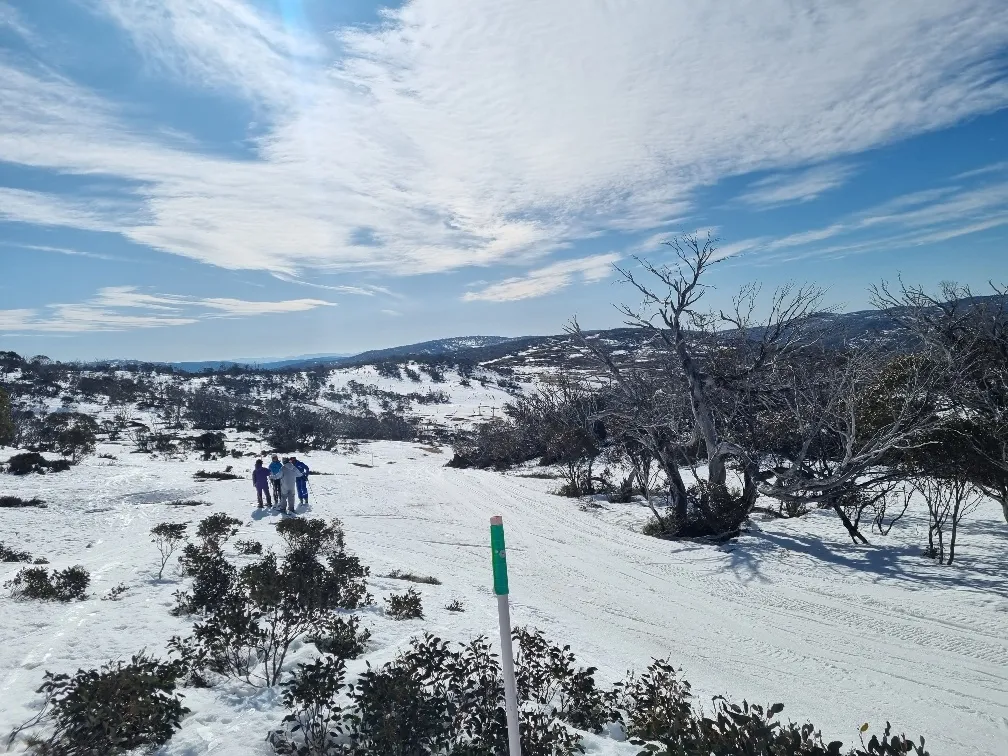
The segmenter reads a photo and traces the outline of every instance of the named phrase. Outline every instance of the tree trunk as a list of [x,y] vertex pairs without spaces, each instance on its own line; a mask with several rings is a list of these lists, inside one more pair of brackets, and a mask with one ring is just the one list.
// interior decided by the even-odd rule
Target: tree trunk
[[847,530],[854,543],[861,543],[869,546],[868,540],[862,535],[858,529],[850,520],[839,504],[835,503],[832,506]]
[[949,543],[949,553],[946,565],[952,565],[954,558],[958,523],[960,516],[960,502],[956,500],[952,515],[952,525]]

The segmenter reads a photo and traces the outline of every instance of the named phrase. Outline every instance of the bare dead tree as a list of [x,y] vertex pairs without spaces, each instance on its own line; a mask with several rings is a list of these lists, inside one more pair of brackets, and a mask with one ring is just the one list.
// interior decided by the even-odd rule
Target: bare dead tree
[[[679,261],[674,266],[658,265],[636,257],[646,276],[638,276],[629,269],[617,268],[624,278],[643,298],[639,308],[619,307],[628,325],[643,329],[666,355],[664,381],[668,396],[684,395],[689,399],[688,438],[681,437],[688,428],[667,422],[642,433],[667,473],[676,530],[683,533],[689,515],[690,497],[678,469],[689,446],[701,447],[707,476],[697,478],[700,491],[693,501],[709,524],[714,519],[732,523],[736,530],[755,505],[760,462],[759,451],[742,443],[757,423],[757,416],[778,387],[774,385],[775,365],[801,342],[800,323],[821,300],[822,291],[814,287],[785,287],[774,294],[767,317],[758,321],[754,318],[759,286],[747,286],[737,295],[729,312],[710,313],[700,309],[701,300],[709,287],[703,277],[719,262],[714,240],[686,236],[667,242]],[[613,361],[600,344],[588,338],[575,319],[567,329],[603,364],[633,410],[642,418],[648,414],[649,391],[642,391],[641,381]],[[734,494],[727,485],[729,468],[742,480],[742,490]],[[714,518],[714,506],[728,518]]]
[[939,370],[923,359],[912,357],[892,358],[876,347],[861,347],[834,354],[810,349],[788,365],[791,387],[783,393],[782,416],[777,421],[788,427],[788,432],[780,433],[775,455],[779,461],[759,484],[760,493],[783,502],[798,502],[834,509],[854,543],[868,543],[859,526],[862,515],[869,509],[880,532],[887,532],[885,510],[898,475],[891,464],[894,457],[927,443],[927,432],[939,423],[935,391]]
[[942,430],[949,441],[953,435],[960,452],[960,464],[968,469],[970,480],[986,495],[998,501],[1008,523],[1008,288],[990,283],[992,296],[979,297],[968,287],[949,282],[942,284],[938,294],[931,294],[918,287],[908,286],[901,281],[897,289],[884,283],[872,289],[877,306],[889,308],[895,319],[919,340],[927,355],[945,370],[944,391],[950,407]]
[[[947,477],[924,477],[917,480],[915,484],[927,503],[929,516],[928,547],[927,555],[938,560],[939,564],[952,564],[955,557],[955,550],[959,526],[963,518],[974,511],[978,506],[981,499],[981,492],[971,484],[961,470],[947,470]],[[947,526],[949,528],[948,555],[946,560],[945,535]]]

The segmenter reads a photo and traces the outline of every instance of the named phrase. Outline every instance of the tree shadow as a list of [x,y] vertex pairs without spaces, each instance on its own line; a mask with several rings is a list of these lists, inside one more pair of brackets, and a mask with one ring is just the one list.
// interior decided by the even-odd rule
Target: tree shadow
[[903,543],[884,543],[867,546],[841,543],[806,534],[765,531],[750,533],[750,537],[738,543],[730,553],[731,569],[740,575],[744,573],[765,580],[758,566],[776,549],[782,549],[814,559],[826,570],[835,569],[840,576],[847,569],[869,576],[874,582],[895,581],[906,584],[936,587],[965,588],[986,592],[1008,594],[1008,527],[997,528],[993,523],[973,522],[961,532],[957,544],[957,555],[953,565],[940,565],[924,556],[920,546]]

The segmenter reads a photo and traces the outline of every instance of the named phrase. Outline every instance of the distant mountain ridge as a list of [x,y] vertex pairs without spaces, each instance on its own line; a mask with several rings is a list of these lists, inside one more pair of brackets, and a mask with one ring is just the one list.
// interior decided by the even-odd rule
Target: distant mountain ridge
[[476,335],[472,336],[453,337],[356,353],[318,354],[271,360],[257,359],[241,359],[212,361],[174,362],[172,366],[187,372],[201,372],[206,369],[221,370],[234,366],[251,367],[269,370],[298,369],[330,365],[351,364],[365,364],[387,360],[417,357],[430,357],[453,356],[465,351],[496,345],[513,340],[509,337]]
[[[575,366],[585,360],[572,356],[580,351],[569,333],[551,335],[510,337],[494,336],[470,336],[446,338],[350,354],[333,354],[313,355],[275,360],[239,360],[173,363],[174,367],[190,372],[198,372],[208,368],[218,370],[238,365],[270,370],[292,370],[329,366],[357,366],[389,361],[444,359],[450,358],[475,364],[492,364],[499,368],[535,365],[554,368]],[[846,313],[824,312],[809,314],[802,325],[814,332],[826,347],[836,348],[849,344],[877,343],[893,349],[905,348],[908,343],[908,335],[898,323],[899,308],[860,310]],[[650,342],[648,334],[640,329],[624,327],[589,332],[605,341],[611,350],[634,350]],[[978,301],[1000,299],[994,297],[975,297]]]

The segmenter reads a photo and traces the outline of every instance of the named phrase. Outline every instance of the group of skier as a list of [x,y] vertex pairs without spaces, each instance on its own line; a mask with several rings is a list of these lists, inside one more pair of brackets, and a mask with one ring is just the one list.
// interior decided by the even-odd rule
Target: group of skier
[[308,478],[310,471],[308,465],[293,456],[286,457],[281,461],[277,455],[273,455],[269,465],[265,466],[262,459],[257,459],[252,476],[257,495],[258,508],[273,507],[284,513],[295,514],[295,495],[299,505],[308,506]]

